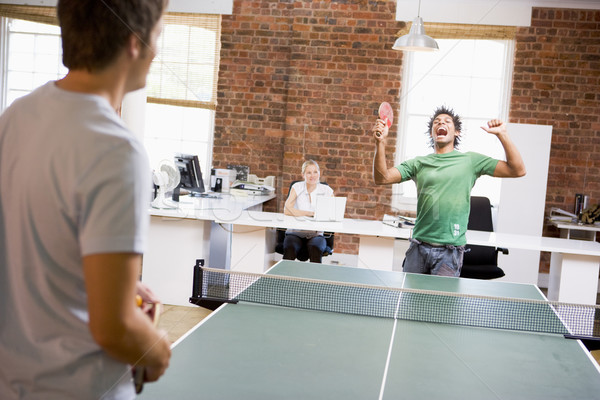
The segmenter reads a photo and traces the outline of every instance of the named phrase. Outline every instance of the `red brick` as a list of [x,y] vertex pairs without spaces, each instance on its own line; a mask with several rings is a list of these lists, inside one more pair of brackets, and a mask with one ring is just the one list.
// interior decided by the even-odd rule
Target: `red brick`
[[[322,166],[324,175],[335,190],[351,197],[347,209],[349,216],[379,219],[385,213],[390,213],[391,187],[373,187],[371,180],[373,144],[369,131],[378,103],[384,99],[399,108],[403,53],[391,50],[391,44],[404,23],[394,20],[396,0],[364,2],[301,0],[290,2],[271,0],[234,0],[234,15],[223,17],[219,95],[215,121],[214,163],[218,168],[233,162],[251,165],[251,173],[277,176],[277,191],[282,194],[291,180],[300,178],[300,167],[305,158],[314,157]],[[533,8],[532,27],[517,28],[510,122],[545,124],[554,126],[548,182],[546,207],[570,208],[575,190],[581,191],[581,168],[587,168],[586,188],[593,202],[600,202],[600,180],[596,178],[600,169],[600,144],[591,145],[600,141],[600,11]],[[336,251],[356,254],[358,239],[351,235],[340,235]],[[281,211],[283,201],[282,196],[265,207],[269,211]],[[572,169],[573,160],[589,160],[590,165]],[[394,152],[394,143],[389,143],[388,152]]]

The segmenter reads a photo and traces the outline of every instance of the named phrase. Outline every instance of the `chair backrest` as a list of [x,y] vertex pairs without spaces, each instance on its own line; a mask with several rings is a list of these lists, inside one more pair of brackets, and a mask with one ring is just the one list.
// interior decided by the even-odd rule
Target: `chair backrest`
[[[469,217],[468,228],[470,230],[475,230],[493,232],[493,224],[491,208],[491,203],[487,197],[472,196],[471,199],[471,208]],[[497,264],[497,253],[495,247],[467,245],[466,247],[471,250],[464,254],[464,264]]]
[[[492,279],[499,278],[505,275],[504,271],[498,266],[498,253],[501,249],[488,246],[466,245],[467,252],[464,253],[463,265],[460,276],[465,278],[482,279]],[[491,207],[489,198],[473,196],[471,199],[471,208],[468,225],[468,230],[493,231],[493,227]]]
[[471,207],[468,224],[468,229],[473,230],[493,232],[493,224],[490,200],[486,197],[471,196]]
[[288,199],[290,194],[292,186],[298,182],[302,181],[300,180],[292,180],[290,184],[288,190],[288,191],[286,198],[287,201],[287,197]]

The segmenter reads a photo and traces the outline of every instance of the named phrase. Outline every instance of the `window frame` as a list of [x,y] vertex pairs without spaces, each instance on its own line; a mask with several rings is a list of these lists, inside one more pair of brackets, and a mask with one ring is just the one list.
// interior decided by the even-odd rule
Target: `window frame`
[[[424,138],[418,139],[408,129],[408,110],[409,96],[412,85],[408,79],[412,74],[414,56],[414,52],[405,52],[403,56],[402,79],[400,98],[400,106],[398,111],[397,126],[397,136],[394,159],[394,165],[399,165],[408,158],[406,154],[407,147],[406,143],[410,140],[425,140]],[[496,40],[504,42],[504,63],[502,77],[501,94],[499,118],[507,123],[510,109],[510,102],[512,87],[512,79],[514,59],[515,43],[514,38],[503,37],[499,38],[468,37],[469,40]],[[393,210],[400,211],[416,212],[417,204],[417,198],[413,196],[409,196],[405,195],[403,185],[415,183],[411,181],[400,184],[396,184],[392,185],[392,196],[390,205]],[[464,39],[449,37],[444,38],[451,39],[460,41]],[[467,115],[460,115],[464,120],[470,117]],[[430,116],[432,110],[427,110],[426,116]],[[492,204],[498,206],[497,201],[492,200]],[[482,149],[482,153],[486,152]],[[499,181],[496,185],[500,185]]]
[[[202,121],[207,123],[202,134],[197,141],[193,140],[194,149],[187,153],[195,153],[202,151],[197,155],[201,158],[204,181],[209,180],[214,142],[214,131],[218,84],[218,73],[220,61],[221,37],[221,14],[166,13],[164,19],[164,23],[171,24],[185,25],[192,27],[209,29],[214,32],[214,46],[209,48],[214,50],[214,68],[207,64],[201,64],[208,72],[212,67],[212,89],[211,98],[195,99],[178,99],[147,96],[128,95],[124,100],[122,110],[122,116],[133,132],[143,140],[146,132],[146,109],[148,104],[173,107],[204,110],[210,114],[202,116]],[[57,26],[54,7],[40,7],[0,5],[0,65],[1,69],[0,86],[0,111],[8,107],[9,95],[8,89],[10,41],[9,24],[10,19],[14,19]],[[173,140],[184,142],[180,147],[185,147],[185,136],[190,137],[196,131],[183,128]],[[180,115],[189,115],[189,112],[182,110]],[[185,123],[180,124],[185,127]]]
[[[178,13],[168,13],[163,21],[165,33],[167,25],[185,25],[198,28],[215,28],[215,38],[212,95],[210,100],[196,100],[156,97],[146,92],[144,107],[146,110],[144,120],[145,127],[149,124],[147,109],[150,104],[160,107],[177,107],[185,114],[185,108],[204,110],[209,113],[208,125],[204,127],[206,135],[198,140],[187,140],[183,137],[186,132],[181,131],[182,136],[169,138],[155,136],[151,138],[147,136],[148,130],[144,128],[144,143],[148,151],[151,160],[154,159],[154,163],[150,162],[153,169],[158,159],[166,157],[161,155],[157,156],[151,149],[150,140],[160,141],[168,140],[171,144],[179,142],[179,150],[174,152],[197,155],[200,159],[200,165],[205,186],[209,183],[213,157],[215,117],[217,100],[218,80],[218,73],[220,65],[221,33],[221,15],[215,14],[208,14],[186,15]],[[186,151],[186,147],[193,143],[195,148],[206,146],[206,152],[197,154],[197,151]],[[154,62],[160,62],[161,47],[159,50],[158,55]],[[160,38],[158,44],[163,44]],[[185,54],[189,54],[189,49]]]
[[[10,106],[9,101],[9,92],[8,81],[11,70],[9,70],[10,62],[10,34],[22,34],[31,35],[35,37],[48,36],[56,37],[56,34],[50,34],[46,32],[27,32],[11,31],[10,24],[12,20],[19,20],[24,22],[51,25],[55,25],[40,21],[29,19],[16,18],[8,16],[0,16],[0,66],[1,70],[0,85],[0,109],[3,110]],[[64,76],[67,70],[63,67],[62,68],[65,71],[56,70],[56,78],[59,79]],[[33,85],[30,92],[34,90],[45,82]],[[48,72],[37,71],[33,68],[31,70],[34,74],[39,73],[46,73]],[[59,55],[58,64],[62,65],[61,51]],[[17,98],[22,96],[17,96]]]

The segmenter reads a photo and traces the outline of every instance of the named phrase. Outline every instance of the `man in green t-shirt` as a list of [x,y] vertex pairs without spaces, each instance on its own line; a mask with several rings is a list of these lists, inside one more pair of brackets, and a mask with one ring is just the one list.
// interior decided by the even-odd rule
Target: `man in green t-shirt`
[[395,167],[387,168],[385,149],[389,126],[382,120],[378,119],[373,129],[376,146],[373,167],[373,175],[376,185],[398,183],[411,179],[417,184],[417,217],[409,249],[407,249],[403,270],[407,272],[422,273],[449,276],[459,276],[463,258],[467,227],[470,210],[470,193],[476,179],[482,175],[490,175],[496,177],[517,177],[524,176],[526,172],[524,164],[519,152],[507,133],[506,126],[502,121],[493,118],[481,129],[498,137],[505,151],[506,161],[498,160],[474,152],[460,153],[456,149],[460,141],[462,121],[452,110],[445,107],[438,107],[429,121],[428,130],[434,152],[426,156],[420,156],[406,161]]

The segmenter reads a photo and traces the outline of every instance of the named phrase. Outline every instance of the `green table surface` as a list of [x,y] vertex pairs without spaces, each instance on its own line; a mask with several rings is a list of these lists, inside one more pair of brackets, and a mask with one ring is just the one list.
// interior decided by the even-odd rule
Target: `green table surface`
[[[580,342],[556,335],[470,327],[286,308],[241,302],[223,306],[209,316],[173,348],[171,364],[165,375],[156,383],[146,384],[141,399],[475,399],[600,399],[600,371]],[[271,274],[376,285],[530,299],[543,299],[543,295],[534,285],[440,277],[287,261],[282,261],[270,270]]]

